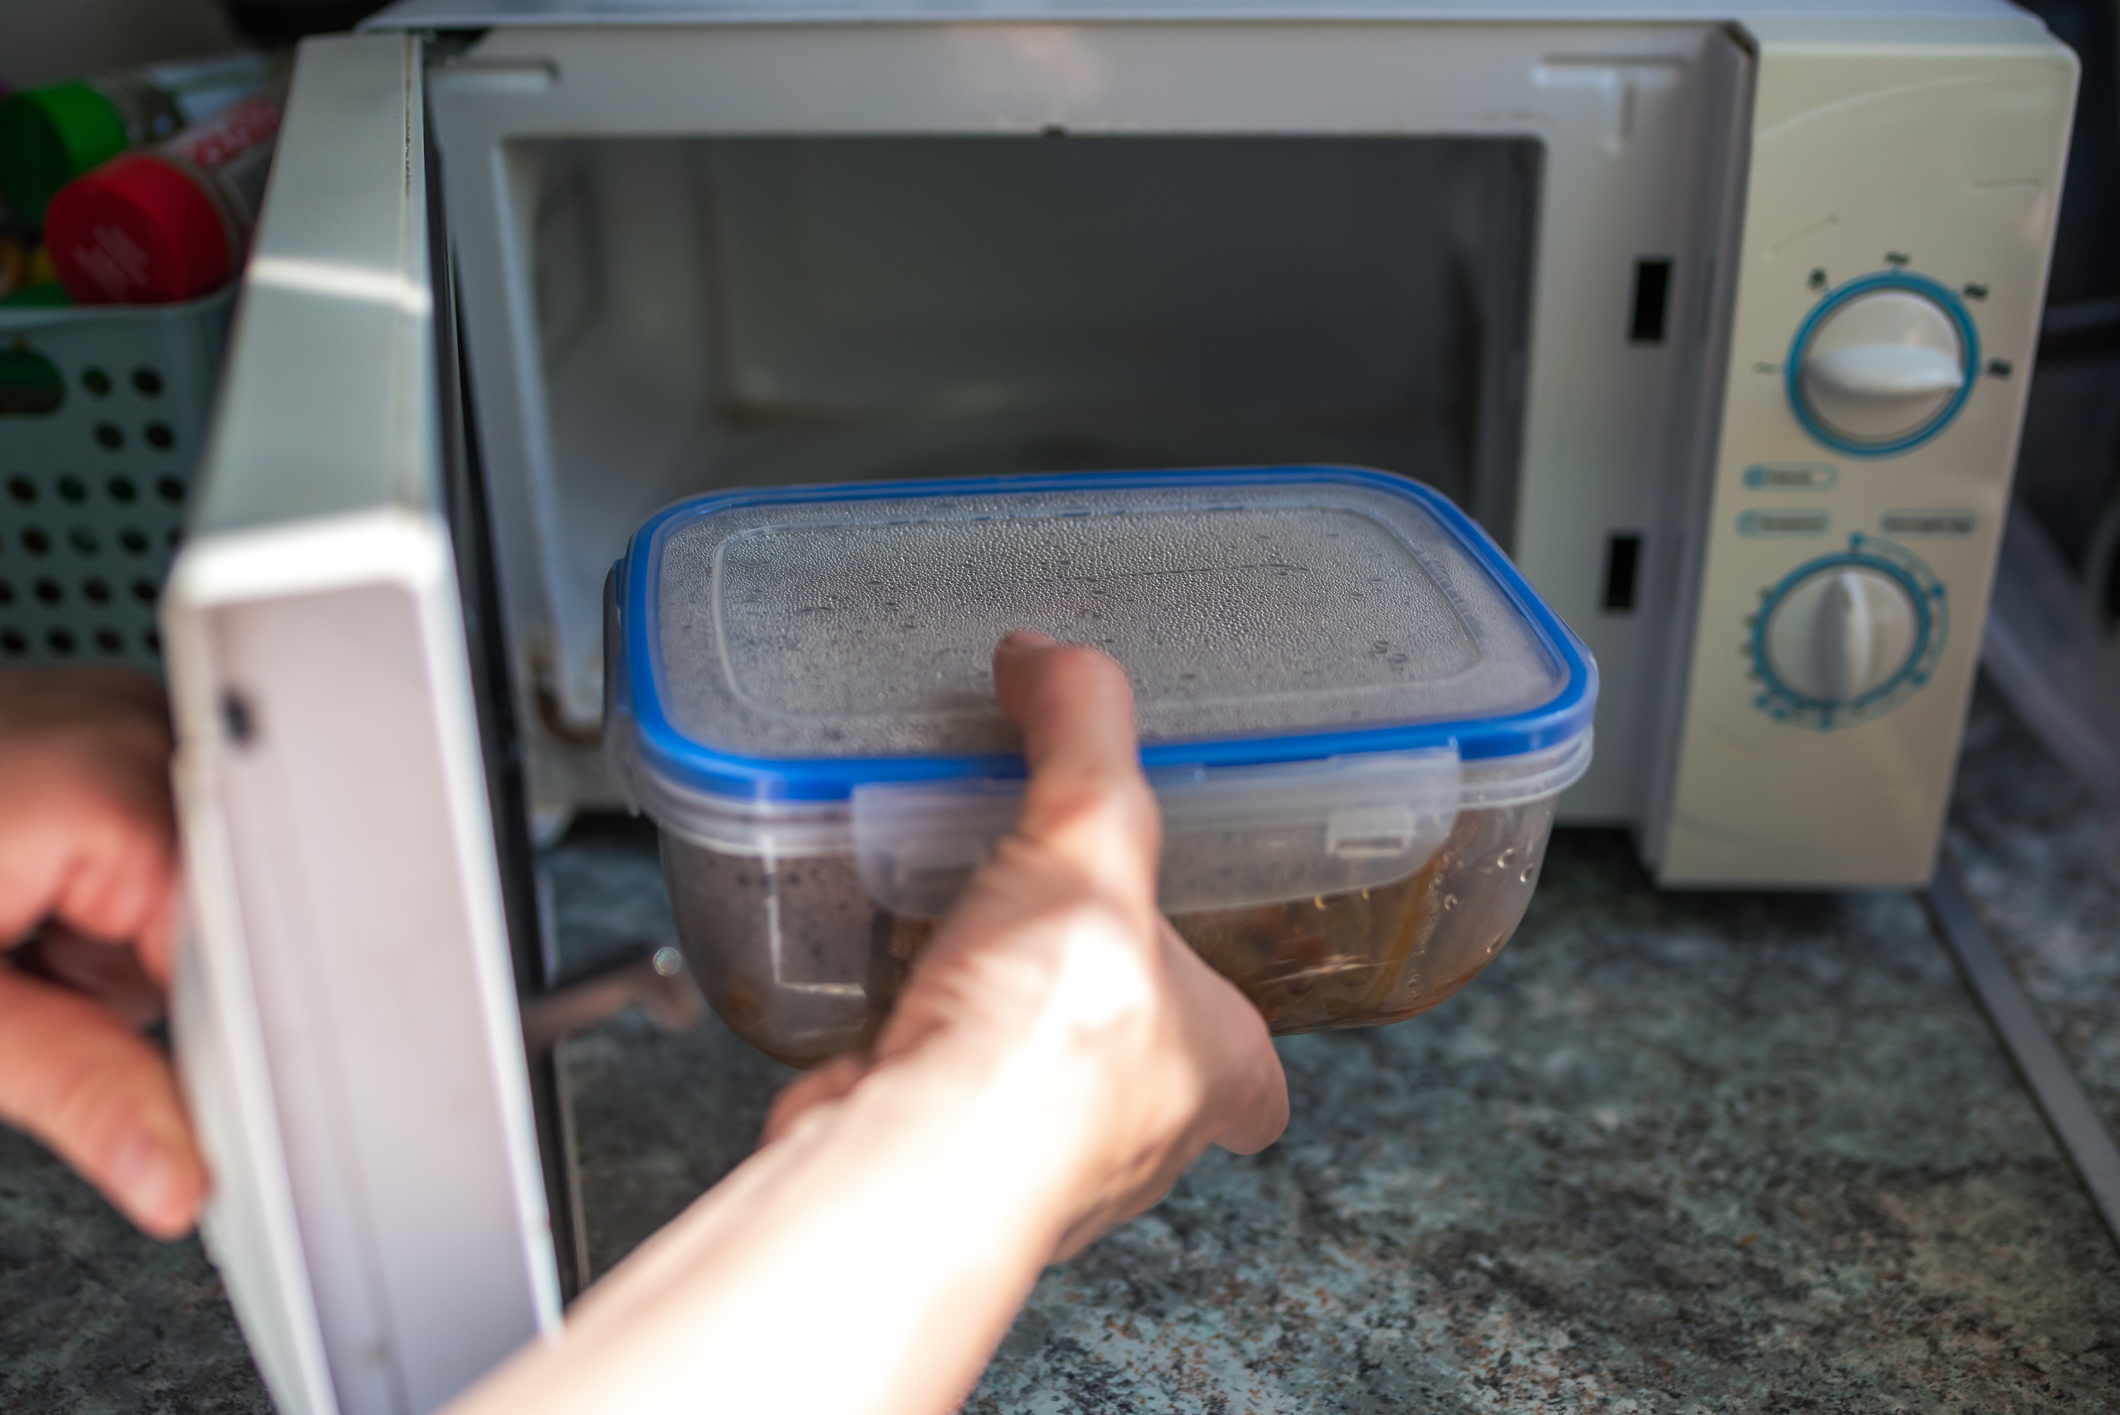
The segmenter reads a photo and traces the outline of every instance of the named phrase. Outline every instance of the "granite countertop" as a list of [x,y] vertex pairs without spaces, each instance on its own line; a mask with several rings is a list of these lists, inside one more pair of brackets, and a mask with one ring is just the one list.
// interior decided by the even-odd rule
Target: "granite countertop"
[[[1559,833],[1520,934],[1476,984],[1431,1015],[1390,1028],[1284,1040],[1295,1117],[1285,1140],[1258,1157],[1206,1157],[1162,1206],[1046,1274],[967,1408],[982,1415],[1120,1411],[1975,1412],[2120,1408],[2120,1256],[1911,895],[1659,894],[1616,832]],[[163,1246],[139,1237],[31,1141],[0,1133],[0,1406],[11,1411],[255,1411],[269,1408],[197,1242]],[[1977,699],[1948,842],[1986,919],[2110,1125],[2120,1126],[2120,814],[2097,808],[1985,692]],[[742,1158],[786,1072],[710,1021],[674,1035],[634,1013],[569,1044],[593,1266],[602,1271]],[[548,857],[564,950],[577,961],[628,949],[669,929],[650,839],[628,822],[589,821]]]

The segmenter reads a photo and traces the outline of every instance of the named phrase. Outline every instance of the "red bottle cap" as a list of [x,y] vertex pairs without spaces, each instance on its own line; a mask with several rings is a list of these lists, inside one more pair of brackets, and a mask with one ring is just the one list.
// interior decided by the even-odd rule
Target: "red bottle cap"
[[220,215],[210,198],[184,170],[151,155],[136,153],[117,157],[65,186],[52,200],[46,212],[44,236],[60,281],[77,303],[171,303],[202,295],[221,285],[232,273],[230,242]]

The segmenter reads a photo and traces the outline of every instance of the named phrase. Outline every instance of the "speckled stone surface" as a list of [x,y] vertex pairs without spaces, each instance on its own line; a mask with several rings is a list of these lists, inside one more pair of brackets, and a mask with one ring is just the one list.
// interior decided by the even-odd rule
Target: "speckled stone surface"
[[[1289,1136],[1260,1157],[1203,1159],[1163,1206],[1046,1275],[967,1408],[982,1415],[1112,1411],[1989,1412],[2120,1409],[2120,1259],[1910,896],[1660,895],[1615,833],[1561,833],[1522,931],[1477,984],[1433,1014],[1392,1028],[1284,1041],[1296,1108]],[[141,1240],[33,1143],[0,1133],[0,1410],[253,1412],[267,1407],[200,1249]],[[1977,704],[1950,837],[1982,912],[2108,1116],[2120,1121],[2120,821],[2085,798],[1984,694]],[[713,1023],[669,1035],[635,1014],[569,1044],[593,1266],[602,1271],[743,1157],[786,1072]],[[564,952],[573,967],[623,954],[669,928],[652,847],[624,823],[590,822],[547,859]]]
[[1573,837],[1557,844],[1537,916],[1477,985],[1425,1023],[1286,1043],[1297,1118],[1283,1144],[1255,1159],[1209,1158],[1166,1206],[1049,1276],[972,1404],[979,1411],[1223,1409],[1249,1411],[2019,1410],[2041,1408],[2062,1393],[2091,1409],[2120,1405],[2120,1261],[1907,898],[1698,900],[1643,891],[1617,839]]
[[251,1415],[271,1410],[218,1281],[196,1239],[164,1246],[140,1235],[54,1157],[32,1141],[0,1127],[0,1410],[13,1415],[129,1415],[134,1412],[197,1412],[201,1415]]
[[1964,873],[1969,895],[2109,1127],[2120,1134],[2120,805],[2099,802],[2031,740],[1998,696],[1984,687],[1974,701],[1946,845]]

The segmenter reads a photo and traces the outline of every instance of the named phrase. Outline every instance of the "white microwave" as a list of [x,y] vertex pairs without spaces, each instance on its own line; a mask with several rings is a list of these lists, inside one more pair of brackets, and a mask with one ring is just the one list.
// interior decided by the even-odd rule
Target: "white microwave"
[[178,978],[177,1048],[216,1178],[208,1240],[275,1399],[288,1412],[427,1412],[557,1319],[580,1276],[564,1091],[550,1057],[525,1049],[518,1003],[553,981],[532,879],[531,820],[618,801],[599,756],[602,580],[633,527],[671,499],[720,485],[1223,463],[1356,463],[1415,476],[1457,498],[1501,543],[1601,661],[1597,765],[1563,803],[1563,820],[1628,824],[1665,885],[1907,886],[1930,873],[1975,666],[2032,357],[2076,79],[2072,54],[2000,0],[1641,0],[1637,3],[1221,0],[407,0],[357,35],[303,47],[189,533],[164,602],[193,927]]

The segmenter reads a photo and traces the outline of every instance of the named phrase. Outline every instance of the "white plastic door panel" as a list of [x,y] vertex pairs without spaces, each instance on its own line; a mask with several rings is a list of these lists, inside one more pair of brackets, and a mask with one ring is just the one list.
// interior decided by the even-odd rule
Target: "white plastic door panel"
[[446,503],[418,40],[401,34],[315,40],[302,49],[189,533],[164,602],[192,930],[180,958],[175,1027],[179,1063],[215,1178],[205,1236],[280,1409],[312,1415],[423,1415],[558,1319],[559,1296]]

